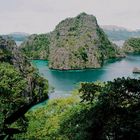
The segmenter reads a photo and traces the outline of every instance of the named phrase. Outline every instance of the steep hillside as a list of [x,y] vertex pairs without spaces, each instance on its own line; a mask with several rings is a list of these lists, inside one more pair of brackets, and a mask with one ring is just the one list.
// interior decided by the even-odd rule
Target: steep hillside
[[81,14],[74,18],[68,18],[64,20],[57,25],[55,29],[50,35],[50,46],[49,63],[49,67],[53,69],[59,69],[63,70],[74,69],[95,68],[101,67],[105,59],[117,57],[119,55],[116,46],[111,43],[103,31],[99,26],[95,17],[91,15],[87,15],[86,13],[81,13]]
[[26,38],[26,42],[25,40],[20,46],[22,52],[30,59],[48,59],[49,51],[49,43],[50,45],[48,37],[46,34],[34,35],[36,34],[29,36],[27,40]]
[[127,40],[126,40],[124,44],[123,49],[126,53],[140,53],[140,38],[131,38]]
[[[0,96],[0,107],[1,111],[0,116],[0,139],[4,139],[4,138],[8,139],[15,133],[21,133],[21,132],[26,130],[26,124],[25,126],[26,120],[24,114],[34,105],[38,103],[47,99],[48,97],[48,81],[38,75],[36,71],[30,64],[25,57],[23,57],[21,53],[18,50],[15,42],[9,38],[3,39],[5,38],[0,37]],[[18,126],[20,127],[13,128],[12,129],[11,124],[20,122]]]

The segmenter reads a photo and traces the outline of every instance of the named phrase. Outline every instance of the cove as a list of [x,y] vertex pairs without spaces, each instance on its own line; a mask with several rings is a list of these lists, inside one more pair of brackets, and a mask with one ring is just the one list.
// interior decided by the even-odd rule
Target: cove
[[67,96],[67,94],[70,94],[70,91],[77,87],[79,82],[93,82],[98,80],[99,81],[108,81],[118,77],[124,77],[139,78],[140,76],[139,74],[133,74],[132,72],[134,67],[140,67],[140,55],[132,54],[131,55],[127,55],[126,58],[121,59],[117,60],[114,59],[106,61],[103,67],[98,69],[94,69],[76,70],[62,71],[56,70],[52,70],[48,68],[48,61],[42,60],[32,60],[31,62],[38,70],[40,75],[49,80],[49,85],[53,86],[55,88],[54,97],[62,95],[63,96]]

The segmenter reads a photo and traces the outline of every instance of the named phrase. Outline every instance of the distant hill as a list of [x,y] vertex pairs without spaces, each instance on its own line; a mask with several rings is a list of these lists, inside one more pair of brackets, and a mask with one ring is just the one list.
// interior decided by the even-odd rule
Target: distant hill
[[123,27],[121,27],[113,25],[103,25],[105,26],[101,26],[105,33],[108,35],[109,39],[113,41],[126,40],[132,37],[140,37],[140,30],[129,30]]
[[140,54],[140,38],[131,38],[127,40],[126,40],[123,46],[124,52],[129,53],[136,53]]
[[30,34],[19,32],[13,32],[15,33],[11,33],[6,35],[2,35],[3,37],[8,36],[12,37],[14,40],[15,41],[22,41],[26,40],[26,39],[29,35]]
[[50,45],[49,41],[48,36],[47,34],[42,34],[36,35],[38,34],[32,34],[34,35],[30,35],[20,46],[20,50],[30,59],[48,59],[49,51],[49,43]]

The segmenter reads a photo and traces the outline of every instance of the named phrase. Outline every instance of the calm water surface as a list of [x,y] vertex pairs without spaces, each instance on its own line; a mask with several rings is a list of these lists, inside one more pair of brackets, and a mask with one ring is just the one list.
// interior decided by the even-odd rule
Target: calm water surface
[[23,41],[16,41],[17,46],[20,46]]
[[68,93],[76,87],[77,87],[79,82],[90,82],[100,80],[100,81],[104,81],[113,80],[114,78],[121,77],[126,77],[139,78],[140,76],[139,74],[133,74],[132,72],[134,67],[139,67],[140,69],[140,55],[128,55],[127,57],[119,60],[109,60],[109,61],[105,63],[103,67],[99,69],[81,70],[60,71],[58,70],[50,70],[48,67],[48,62],[43,60],[33,60],[32,63],[34,66],[38,68],[40,74],[44,77],[49,80],[49,84],[55,88],[55,94],[59,95],[60,94],[64,94]]

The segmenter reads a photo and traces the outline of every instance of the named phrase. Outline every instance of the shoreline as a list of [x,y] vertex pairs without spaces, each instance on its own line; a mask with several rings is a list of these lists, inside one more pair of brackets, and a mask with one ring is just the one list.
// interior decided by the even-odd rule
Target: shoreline
[[[81,68],[71,69],[64,69],[50,68],[48,66],[49,69],[53,71],[66,72],[76,71],[80,71],[93,70],[97,70],[102,68],[108,61],[113,61],[111,60],[116,61],[118,61],[123,59],[126,57],[120,57],[118,58],[114,58],[106,59],[102,65],[100,66],[102,67],[90,68],[83,68],[79,69]],[[50,60],[40,59],[30,59],[28,60],[32,63],[31,61],[39,61],[40,60],[48,62]]]

